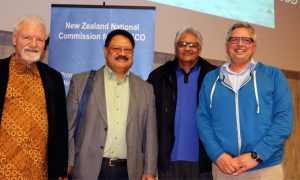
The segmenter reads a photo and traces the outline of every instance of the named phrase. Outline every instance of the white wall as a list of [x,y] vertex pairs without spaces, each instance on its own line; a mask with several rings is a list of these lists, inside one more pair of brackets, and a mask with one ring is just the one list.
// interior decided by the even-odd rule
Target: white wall
[[[156,14],[155,51],[169,53],[174,53],[173,43],[175,34],[177,30],[186,25],[191,25],[200,30],[204,37],[203,57],[206,58],[226,61],[226,55],[224,46],[227,29],[237,21],[187,10],[168,6],[154,3],[142,0],[124,0],[120,1],[114,0],[107,0],[105,5],[150,6],[156,6],[157,13]],[[299,21],[300,17],[300,3],[293,5],[286,0],[275,0],[275,29],[255,25],[258,36],[258,41],[257,52],[255,57],[264,63],[276,66],[288,70],[300,71],[300,25]],[[50,23],[51,4],[75,4],[102,5],[103,1],[89,0],[50,0],[46,1],[40,0],[1,0],[0,13],[0,30],[11,31],[14,23],[19,16],[26,14],[33,14],[38,15],[44,18],[46,22]],[[246,7],[246,9],[252,7]]]

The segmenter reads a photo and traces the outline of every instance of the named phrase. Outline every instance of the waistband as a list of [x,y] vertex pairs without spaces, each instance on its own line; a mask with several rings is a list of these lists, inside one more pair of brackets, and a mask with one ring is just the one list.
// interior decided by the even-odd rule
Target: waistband
[[107,165],[112,167],[113,166],[126,166],[127,164],[127,160],[125,159],[119,159],[109,158],[103,157],[102,161],[102,165],[104,163]]

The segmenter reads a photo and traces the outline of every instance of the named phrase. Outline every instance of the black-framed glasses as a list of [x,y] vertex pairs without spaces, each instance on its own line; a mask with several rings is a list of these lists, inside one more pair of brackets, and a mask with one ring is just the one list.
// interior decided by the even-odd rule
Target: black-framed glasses
[[188,47],[193,48],[198,48],[199,46],[199,44],[195,42],[177,42],[177,46],[180,48],[184,48],[188,46]]
[[126,54],[132,54],[133,53],[133,49],[128,47],[113,46],[112,46],[108,48],[110,49],[110,50],[115,53],[121,53],[123,50],[125,53]]
[[254,42],[254,39],[249,37],[229,37],[228,42],[230,42],[232,44],[238,44],[241,40],[243,44],[247,44],[248,45]]

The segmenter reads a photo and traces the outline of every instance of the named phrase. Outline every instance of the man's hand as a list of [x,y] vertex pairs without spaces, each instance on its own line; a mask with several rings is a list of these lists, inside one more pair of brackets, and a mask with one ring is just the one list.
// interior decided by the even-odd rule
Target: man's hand
[[68,180],[68,177],[61,177],[61,176],[57,179],[60,180]]
[[67,176],[65,177],[59,177],[58,180],[68,180],[68,176],[72,174],[73,172],[73,170],[74,166],[68,166],[67,172]]
[[72,174],[73,170],[74,167],[72,166],[68,166],[67,172],[67,176],[65,177],[61,177],[63,176],[58,177],[58,180],[68,180],[68,176]]
[[217,162],[216,160],[217,165],[221,171],[225,174],[231,174],[235,173],[240,170],[240,167],[234,159],[235,158],[232,158],[229,154],[225,153],[222,154],[222,155],[218,157]]
[[73,172],[74,166],[68,166],[67,173],[67,175],[71,175]]
[[155,180],[155,176],[153,175],[147,174],[143,174],[142,179],[143,180]]
[[251,153],[247,153],[243,154],[235,158],[234,157],[234,161],[240,166],[238,167],[242,167],[235,173],[234,174],[234,175],[238,175],[252,168],[253,168],[259,164],[256,160],[251,157]]

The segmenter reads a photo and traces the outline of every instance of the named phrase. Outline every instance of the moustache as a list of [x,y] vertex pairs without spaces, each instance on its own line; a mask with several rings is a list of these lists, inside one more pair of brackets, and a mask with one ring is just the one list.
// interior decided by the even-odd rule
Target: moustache
[[119,60],[126,60],[127,62],[128,58],[128,57],[123,55],[119,55],[114,59]]
[[26,48],[23,50],[27,51],[36,52],[34,53],[39,53],[40,52],[38,48]]

